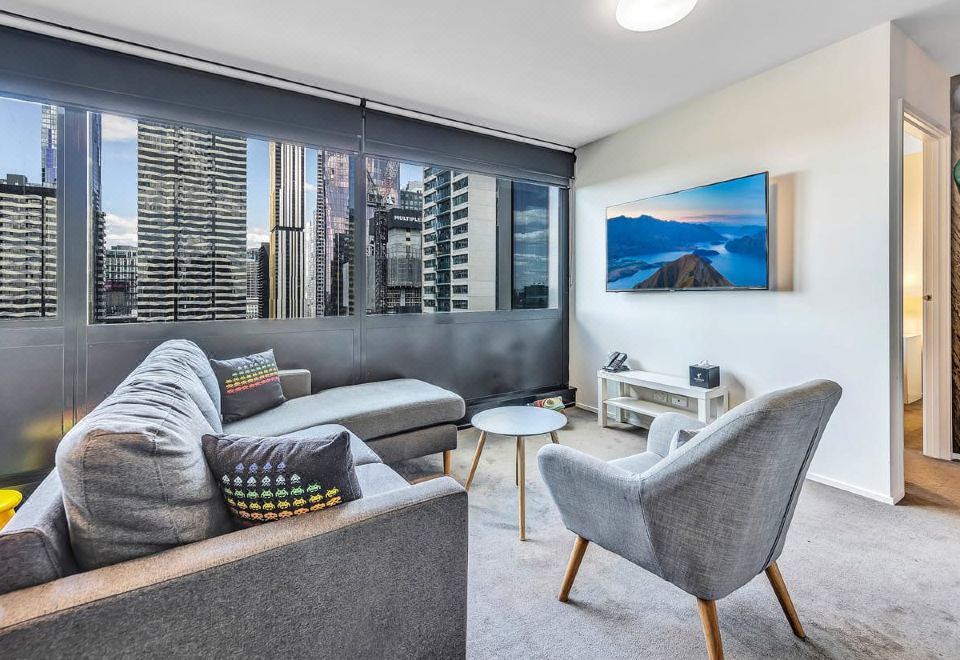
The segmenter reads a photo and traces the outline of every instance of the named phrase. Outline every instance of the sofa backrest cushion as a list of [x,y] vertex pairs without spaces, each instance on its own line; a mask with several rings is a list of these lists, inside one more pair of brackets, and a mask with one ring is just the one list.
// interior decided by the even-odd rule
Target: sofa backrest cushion
[[61,491],[60,479],[54,469],[19,509],[14,517],[0,532],[0,594],[45,583],[77,572],[77,567],[71,550]]
[[218,433],[222,431],[220,389],[216,377],[204,352],[195,344],[187,340],[169,340],[155,348],[127,377],[121,385],[139,378],[145,374],[152,374],[156,378],[172,375],[181,380],[179,385],[194,401],[206,419]]
[[166,344],[155,350],[109,397],[81,421],[64,438],[57,450],[56,462],[63,489],[63,498],[73,552],[80,568],[86,570],[120,562],[225,533],[233,529],[217,485],[204,460],[200,441],[203,434],[216,432],[219,425],[211,422],[212,406],[200,379],[184,358]]

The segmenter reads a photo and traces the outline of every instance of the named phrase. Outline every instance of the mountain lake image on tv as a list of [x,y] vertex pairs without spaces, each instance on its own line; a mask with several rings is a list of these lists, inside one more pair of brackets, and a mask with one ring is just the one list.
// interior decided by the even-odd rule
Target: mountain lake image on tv
[[768,289],[768,173],[753,175],[619,205],[607,208],[607,291],[701,290],[724,289]]

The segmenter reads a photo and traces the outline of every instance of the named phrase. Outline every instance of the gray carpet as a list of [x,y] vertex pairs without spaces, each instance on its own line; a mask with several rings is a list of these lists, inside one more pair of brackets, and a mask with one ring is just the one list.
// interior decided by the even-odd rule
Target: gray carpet
[[[794,637],[764,576],[717,604],[727,658],[960,658],[960,510],[945,500],[913,497],[896,507],[873,502],[823,485],[806,482],[780,565],[808,636],[806,643]],[[536,469],[536,452],[549,438],[527,440],[527,542],[517,537],[517,492],[514,483],[514,439],[490,436],[470,493],[470,562],[468,658],[638,658],[705,658],[705,650],[694,598],[602,548],[590,546],[567,605],[555,598],[574,538],[564,529]],[[568,409],[570,424],[560,432],[560,442],[605,459],[627,456],[644,449],[645,433],[625,426],[600,430],[590,412]],[[465,481],[478,435],[474,429],[462,432],[454,460],[454,476]],[[437,470],[439,459],[431,457],[397,466],[409,480]]]

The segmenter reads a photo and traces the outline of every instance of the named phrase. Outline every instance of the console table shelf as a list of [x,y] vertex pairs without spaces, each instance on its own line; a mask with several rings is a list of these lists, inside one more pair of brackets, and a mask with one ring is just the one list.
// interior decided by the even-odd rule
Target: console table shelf
[[[728,389],[724,386],[707,389],[690,386],[686,378],[637,370],[618,372],[610,372],[599,370],[598,375],[598,422],[601,427],[605,427],[609,420],[608,416],[610,408],[617,409],[619,422],[627,422],[626,413],[630,412],[652,418],[664,413],[673,412],[687,415],[706,423],[718,417],[727,411],[729,404]],[[663,398],[664,403],[640,398],[629,392],[630,388],[646,389]],[[669,405],[672,395],[681,396],[696,403],[696,410]],[[610,384],[615,384],[616,395],[611,396]]]

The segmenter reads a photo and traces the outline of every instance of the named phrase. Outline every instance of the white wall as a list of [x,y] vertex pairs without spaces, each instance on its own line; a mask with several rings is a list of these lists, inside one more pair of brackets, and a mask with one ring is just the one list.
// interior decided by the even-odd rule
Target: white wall
[[[902,101],[908,109],[946,130],[950,128],[950,79],[928,55],[895,26],[891,26],[890,83],[890,138],[889,145],[891,162],[889,192],[890,196],[890,217],[895,220],[901,209],[902,200],[900,156],[902,147],[903,125],[900,107]],[[890,493],[895,502],[904,496],[903,451],[903,390],[899,382],[903,369],[901,350],[902,318],[898,312],[901,302],[896,284],[903,281],[902,257],[903,253],[901,225],[893,220],[890,224],[890,303],[892,325],[890,336],[890,371],[891,375],[889,440],[890,448]],[[945,364],[940,366],[938,377],[942,391],[933,396],[928,391],[927,406],[949,407],[950,367]],[[944,337],[949,336],[949,309],[943,309],[942,316],[933,320],[933,324],[940,328]],[[935,352],[939,337],[930,336],[924,338],[928,352]],[[949,275],[945,274],[938,278],[945,292],[949,289]],[[943,434],[949,426],[939,419],[937,425]],[[929,272],[934,255],[928,255],[926,266]],[[948,347],[942,355],[951,354]]]
[[[888,23],[716,93],[694,101],[578,150],[574,228],[574,289],[571,328],[571,380],[583,405],[596,406],[595,372],[608,350],[629,352],[632,366],[665,373],[685,374],[687,366],[705,357],[720,365],[734,403],[773,389],[815,378],[830,378],[840,383],[845,391],[811,468],[811,477],[881,500],[894,501],[891,470],[890,254],[891,164],[891,27]],[[775,291],[760,292],[605,293],[605,210],[607,206],[769,169],[776,201],[771,236]]]

